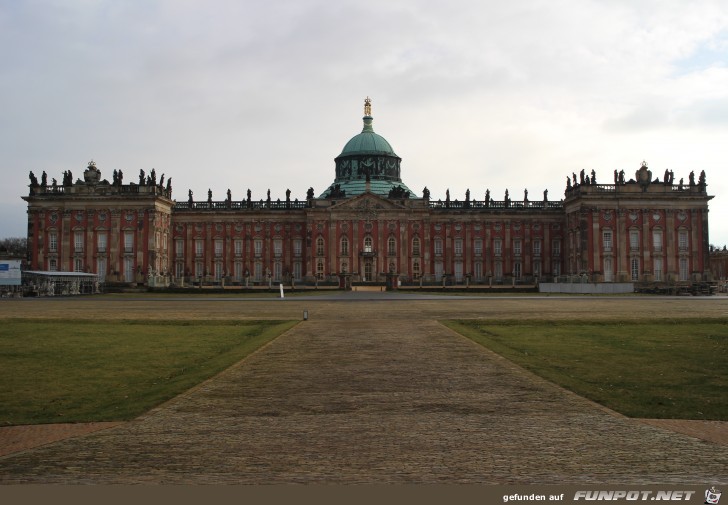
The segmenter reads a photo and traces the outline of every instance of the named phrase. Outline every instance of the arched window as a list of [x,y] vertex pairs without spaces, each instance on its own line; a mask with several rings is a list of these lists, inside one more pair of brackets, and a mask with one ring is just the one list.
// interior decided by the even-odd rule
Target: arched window
[[396,254],[396,240],[392,235],[388,240],[388,255],[391,256],[395,256]]
[[318,237],[316,243],[316,255],[319,256],[324,256],[324,240],[322,237]]
[[637,281],[639,280],[640,270],[639,258],[635,257],[634,256],[631,260],[631,280],[633,281]]
[[412,252],[413,256],[419,256],[420,254],[420,240],[418,237],[414,237],[412,243]]
[[679,260],[679,281],[685,281],[689,280],[689,263],[687,257],[681,257]]
[[371,236],[366,236],[364,239],[364,251],[365,253],[369,253],[373,252],[373,249],[372,240]]
[[342,235],[340,243],[340,249],[341,255],[345,256],[349,254],[349,242],[347,237]]

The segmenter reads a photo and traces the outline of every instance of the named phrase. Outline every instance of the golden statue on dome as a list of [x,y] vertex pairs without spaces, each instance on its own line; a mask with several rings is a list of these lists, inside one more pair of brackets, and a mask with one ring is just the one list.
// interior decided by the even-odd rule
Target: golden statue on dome
[[367,96],[365,100],[364,112],[365,116],[371,116],[371,99]]

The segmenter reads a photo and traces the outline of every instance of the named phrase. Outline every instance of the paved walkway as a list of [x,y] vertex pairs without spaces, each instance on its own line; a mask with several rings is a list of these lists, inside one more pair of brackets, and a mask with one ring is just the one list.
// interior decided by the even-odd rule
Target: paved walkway
[[533,484],[596,483],[643,484],[696,482],[725,485],[728,448],[617,416],[528,373],[431,320],[356,319],[305,321],[231,369],[132,422],[0,459],[0,483],[257,483],[450,483]]

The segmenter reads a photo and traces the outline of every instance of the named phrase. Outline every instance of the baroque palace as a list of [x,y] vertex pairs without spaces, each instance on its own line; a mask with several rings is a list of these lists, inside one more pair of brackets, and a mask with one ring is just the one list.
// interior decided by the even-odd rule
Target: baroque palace
[[318,197],[310,187],[304,199],[292,199],[288,189],[284,199],[253,200],[249,189],[243,200],[234,200],[229,189],[225,200],[214,200],[208,190],[207,200],[195,200],[190,190],[185,201],[173,200],[171,180],[141,170],[137,180],[126,182],[124,172],[115,170],[110,183],[92,161],[76,181],[68,170],[60,183],[30,174],[29,195],[22,198],[28,203],[28,266],[30,270],[96,273],[101,281],[183,286],[200,282],[245,286],[276,283],[337,283],[344,288],[355,283],[421,284],[515,285],[557,280],[578,276],[591,282],[633,282],[662,283],[709,281],[708,202],[705,173],[676,181],[671,170],[654,176],[644,161],[632,178],[617,170],[607,185],[594,171],[568,174],[563,199],[549,201],[547,191],[535,198],[511,199],[508,192],[498,201],[487,191],[482,199],[471,198],[469,189],[462,199],[433,200],[427,187],[415,194],[401,179],[401,160],[387,140],[373,131],[370,100],[366,99],[362,131],[349,140],[335,160],[335,179]]

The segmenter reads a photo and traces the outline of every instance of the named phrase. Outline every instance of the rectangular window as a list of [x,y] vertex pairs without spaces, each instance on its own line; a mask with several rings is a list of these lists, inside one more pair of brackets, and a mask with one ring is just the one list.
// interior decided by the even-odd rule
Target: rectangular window
[[324,264],[323,260],[318,260],[317,265],[317,277],[320,281],[324,279]]
[[516,257],[521,255],[521,246],[522,244],[520,239],[517,239],[513,241],[513,253]]
[[687,251],[688,249],[688,235],[687,231],[683,230],[679,230],[678,240],[679,250],[682,251]]
[[102,282],[105,280],[106,272],[106,268],[107,262],[105,257],[101,257],[97,258],[97,270],[96,272],[98,276],[99,281]]
[[500,281],[503,277],[503,263],[500,261],[496,261],[494,267],[494,277]]
[[419,238],[414,238],[413,241],[413,255],[415,256],[419,256],[420,254],[420,242]]
[[560,270],[560,263],[557,259],[552,262],[552,275],[556,277],[560,276],[561,275]]
[[257,258],[262,256],[263,242],[261,239],[255,239],[254,242],[254,254]]
[[604,261],[604,281],[607,282],[613,282],[613,265],[612,258],[605,258]]
[[199,239],[195,240],[195,253],[196,257],[202,257],[204,253],[204,242],[202,239]]
[[459,238],[456,238],[454,242],[454,254],[457,256],[461,256],[463,253],[463,240]]
[[653,250],[656,252],[661,252],[662,250],[662,231],[660,230],[653,230]]
[[176,257],[181,258],[184,256],[184,241],[181,239],[177,239],[179,240],[175,240],[175,253]]
[[439,281],[443,275],[444,272],[443,267],[443,263],[440,261],[436,261],[434,264],[434,274],[437,280]]
[[223,266],[221,262],[216,262],[215,265],[215,279],[219,281],[223,276]]
[[413,261],[413,268],[412,266],[413,279],[419,279],[420,275],[421,275],[420,266],[420,261],[416,259],[414,260]]
[[76,258],[74,261],[74,271],[77,272],[83,272],[83,260],[80,258]]
[[[130,231],[125,231],[124,234],[124,251],[125,253],[129,253],[133,252],[134,244],[134,232]],[[128,281],[126,282],[130,282],[132,281]]]
[[243,273],[242,263],[237,261],[234,265],[234,275],[235,279],[239,281],[242,279]]
[[603,250],[606,252],[611,252],[612,250],[612,231],[610,230],[607,230],[603,231]]
[[214,243],[214,249],[216,258],[217,257],[222,257],[223,253],[223,240],[221,239],[216,239]]
[[537,239],[533,241],[533,252],[534,256],[540,256],[541,254],[542,247],[541,246],[541,240]]
[[50,259],[49,262],[49,270],[52,271],[57,271],[57,260],[55,259]]
[[[281,257],[283,253],[283,244],[281,239],[275,239],[273,243],[274,249],[274,256],[277,257]],[[279,275],[276,279],[280,278],[280,276]]]
[[630,249],[633,250],[639,250],[639,232],[635,230],[631,230],[630,233]]
[[49,235],[49,252],[57,252],[57,244],[58,246],[57,237],[57,233],[55,232],[50,232]]
[[[82,231],[76,231],[74,234],[74,248],[75,252],[79,253],[84,251],[84,232]],[[82,271],[80,270],[75,270],[78,271]]]
[[514,262],[513,274],[516,279],[520,279],[521,278],[522,270],[522,266],[521,262]]
[[540,276],[541,274],[541,261],[537,260],[536,259],[533,263],[533,275],[536,276]]
[[282,277],[282,265],[280,262],[276,262],[275,264],[274,262],[273,280],[278,281],[280,281]]
[[463,278],[463,264],[461,261],[457,261],[454,265],[454,273],[456,282],[462,282]]
[[503,255],[502,254],[502,240],[500,239],[495,239],[494,242],[494,255],[499,256]]
[[483,275],[482,274],[482,263],[478,262],[476,262],[474,266],[474,276],[476,280],[481,280]]
[[474,254],[477,256],[481,256],[483,251],[482,250],[482,245],[483,243],[481,239],[476,239],[474,242]]
[[124,260],[124,276],[125,282],[133,282],[135,278],[134,265],[134,261],[132,257],[126,257]]
[[182,262],[177,262],[176,265],[176,276],[179,280],[180,279],[184,277],[184,263]]
[[434,254],[438,256],[441,256],[443,252],[443,244],[442,239],[438,238],[436,238],[434,242]]
[[262,280],[263,276],[263,272],[262,263],[258,262],[256,262],[254,266],[254,280],[258,282]]
[[242,256],[243,246],[243,241],[241,240],[235,240],[234,243],[234,252],[235,256]]
[[293,242],[293,255],[296,257],[300,257],[302,254],[302,240],[300,239],[295,239]]
[[204,274],[203,262],[199,261],[195,263],[195,276],[199,278],[203,276]]
[[102,253],[106,252],[107,246],[107,234],[104,232],[99,232],[97,236],[97,248],[98,252]]
[[555,256],[560,256],[561,252],[561,241],[559,240],[553,240],[552,243],[552,255]]
[[319,237],[316,242],[316,255],[319,256],[324,256],[324,239],[321,237]]

